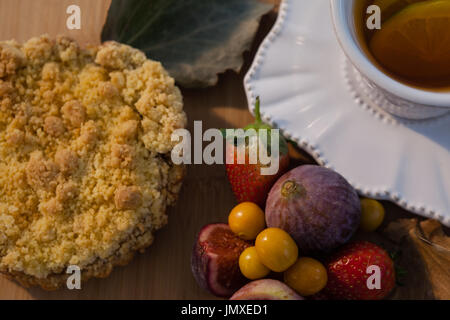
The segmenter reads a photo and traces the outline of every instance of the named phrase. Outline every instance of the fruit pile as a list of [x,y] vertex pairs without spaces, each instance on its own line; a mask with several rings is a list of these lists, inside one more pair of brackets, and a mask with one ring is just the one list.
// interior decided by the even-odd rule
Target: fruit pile
[[[280,167],[283,171],[276,176],[256,179],[257,171],[242,163],[226,170],[233,173],[230,180],[232,186],[238,182],[240,188],[232,188],[236,192],[239,203],[228,215],[228,224],[209,224],[199,232],[192,253],[191,264],[194,277],[200,286],[217,296],[234,299],[261,300],[300,300],[304,297],[315,299],[323,298],[338,299],[384,299],[395,287],[395,274],[393,262],[385,250],[370,242],[350,242],[357,229],[367,232],[375,231],[383,222],[385,211],[379,202],[369,199],[360,200],[355,190],[341,175],[329,169],[312,165],[302,165],[287,172],[288,168]],[[265,212],[260,208],[265,204]]]
[[[343,299],[383,299],[391,292],[395,285],[395,275],[393,263],[389,255],[383,249],[372,243],[364,241],[350,243],[337,250],[327,258],[319,259],[307,256],[299,256],[300,247],[289,233],[278,227],[266,227],[267,216],[258,205],[250,202],[242,202],[229,213],[228,224],[213,224],[205,226],[198,235],[192,255],[192,270],[195,278],[200,286],[217,296],[236,299],[260,300],[265,299],[288,300],[299,300],[305,297]],[[374,230],[382,221],[384,210],[380,203],[374,200],[364,199],[360,201],[363,209],[360,230]],[[365,269],[374,264],[379,268],[380,289],[371,289],[366,285],[370,276]],[[283,283],[276,279],[284,279]],[[298,215],[298,211],[291,214]],[[330,243],[329,239],[323,242]],[[289,223],[285,225],[293,227]],[[249,280],[253,281],[246,285]]]

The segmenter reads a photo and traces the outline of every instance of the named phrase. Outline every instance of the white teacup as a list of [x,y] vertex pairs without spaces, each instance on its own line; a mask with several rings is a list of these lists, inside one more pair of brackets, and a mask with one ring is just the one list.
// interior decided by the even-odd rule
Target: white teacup
[[383,96],[386,101],[380,102],[379,106],[391,113],[404,118],[415,119],[424,119],[441,116],[450,112],[450,92],[434,92],[412,87],[402,83],[390,77],[373,64],[371,60],[367,57],[358,40],[354,18],[354,10],[355,0],[330,0],[333,20],[337,37],[345,54],[352,63],[361,74],[365,85],[375,92],[374,96]]

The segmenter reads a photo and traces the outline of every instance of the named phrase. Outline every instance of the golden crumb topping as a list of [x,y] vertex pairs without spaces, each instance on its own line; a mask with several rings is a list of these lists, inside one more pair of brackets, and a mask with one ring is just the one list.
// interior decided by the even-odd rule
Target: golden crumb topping
[[185,126],[186,122],[180,91],[160,63],[146,59],[144,53],[125,45],[109,42],[95,48],[82,49],[72,40],[62,37],[54,40],[42,35],[21,45],[14,41],[0,42],[0,271],[22,273],[38,278],[44,278],[51,274],[63,273],[68,265],[74,264],[84,268],[121,251],[143,248],[152,242],[152,233],[166,223],[166,206],[173,203],[179,190],[182,177],[182,168],[172,164],[168,154],[172,149],[171,135],[174,130]]

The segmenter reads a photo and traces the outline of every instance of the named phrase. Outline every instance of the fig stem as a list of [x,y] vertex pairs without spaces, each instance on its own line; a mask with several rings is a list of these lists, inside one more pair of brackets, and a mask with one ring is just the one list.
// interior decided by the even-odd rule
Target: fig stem
[[281,188],[281,195],[285,198],[289,199],[301,194],[305,191],[303,186],[302,186],[296,182],[291,180],[286,180],[283,184]]

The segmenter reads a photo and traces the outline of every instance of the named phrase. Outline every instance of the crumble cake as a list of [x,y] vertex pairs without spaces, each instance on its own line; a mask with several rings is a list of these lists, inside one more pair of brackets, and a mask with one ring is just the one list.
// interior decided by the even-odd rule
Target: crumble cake
[[30,40],[22,45],[14,41],[0,41],[0,271],[26,286],[38,285],[46,289],[55,289],[65,284],[67,277],[66,270],[69,265],[78,265],[81,269],[82,279],[108,276],[114,266],[128,263],[135,251],[141,251],[152,243],[154,232],[167,223],[166,207],[175,203],[184,173],[184,168],[173,164],[170,159],[170,153],[175,143],[171,141],[171,132],[186,125],[181,93],[160,63],[150,60],[140,51],[116,42],[108,42],[96,47],[81,49],[75,41],[65,37],[54,40],[45,35]]

